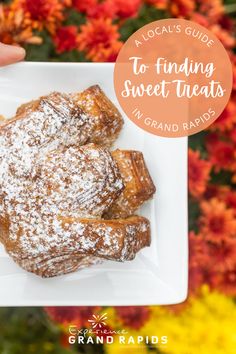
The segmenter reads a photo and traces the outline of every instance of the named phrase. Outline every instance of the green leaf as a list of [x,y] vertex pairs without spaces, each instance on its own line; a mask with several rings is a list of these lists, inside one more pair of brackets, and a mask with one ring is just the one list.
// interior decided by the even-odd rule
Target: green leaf
[[76,50],[72,50],[74,51],[66,52],[61,54],[57,54],[56,52],[53,53],[50,60],[52,61],[59,62],[89,62],[84,53]]
[[212,170],[211,177],[211,183],[219,185],[231,185],[232,188],[236,188],[236,186],[235,185],[231,183],[233,174],[230,171],[222,170],[217,173],[216,173],[213,171]]
[[188,207],[189,219],[189,231],[193,231],[198,232],[198,220],[201,212],[200,211],[199,205],[198,201],[197,201],[190,196],[189,197],[189,203]]
[[74,9],[69,9],[66,13],[66,20],[64,21],[64,25],[74,25],[79,26],[85,23],[86,23],[86,18],[85,14],[83,14],[79,12]]
[[47,319],[44,311],[40,308],[32,308],[0,308],[0,354],[17,354],[21,353],[30,354],[32,353],[37,354],[63,354],[76,353],[72,350],[68,350],[60,345],[60,331],[58,327],[52,324],[48,325]]
[[47,61],[49,60],[54,49],[54,45],[50,35],[47,31],[42,31],[44,32],[36,32],[35,35],[39,36],[43,39],[43,43],[40,45],[35,45],[29,44],[25,46],[26,52],[27,53],[26,57],[26,61]]
[[202,158],[206,158],[207,156],[207,152],[205,146],[205,139],[208,133],[207,131],[203,131],[189,137],[188,142],[189,149],[190,148],[194,150],[198,150],[199,151]]
[[224,5],[232,4],[236,4],[235,0],[224,0]]

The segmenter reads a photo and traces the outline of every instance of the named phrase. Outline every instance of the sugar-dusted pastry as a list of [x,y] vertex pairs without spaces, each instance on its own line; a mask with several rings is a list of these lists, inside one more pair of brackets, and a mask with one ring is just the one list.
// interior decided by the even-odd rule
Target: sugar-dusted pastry
[[[102,215],[119,196],[123,188],[123,184],[119,170],[109,151],[93,144],[80,147],[71,146],[51,151],[38,160],[33,177],[24,179],[11,178],[11,186],[6,186],[5,190],[11,191],[11,195],[5,197],[5,216],[3,211],[1,220],[2,228],[1,240],[7,251],[17,263],[29,271],[50,276],[57,275],[58,269],[53,267],[53,263],[61,267],[59,260],[63,260],[63,256],[70,255],[78,260],[78,268],[81,262],[81,256],[91,256],[120,261],[133,259],[136,253],[142,248],[150,244],[150,231],[149,222],[144,217],[134,216],[126,219],[108,220],[102,220]],[[50,269],[46,270],[46,264],[50,264]],[[76,262],[72,261],[74,267]]]
[[[0,240],[11,257],[24,269],[44,277],[50,277],[68,273],[100,262],[106,259],[117,261],[132,260],[140,249],[150,245],[150,225],[148,220],[141,216],[120,217],[120,213],[105,219],[104,215],[111,212],[122,194],[135,196],[128,184],[127,173],[135,181],[134,167],[128,164],[124,167],[116,153],[111,153],[104,146],[112,143],[121,128],[122,120],[116,110],[98,87],[90,88],[92,96],[85,95],[94,108],[90,113],[86,111],[84,105],[70,95],[54,93],[24,105],[18,109],[16,117],[3,124],[0,128]],[[146,166],[141,167],[141,159],[137,158],[141,174],[146,182],[141,186],[145,189],[150,182]],[[102,109],[107,110],[107,116],[111,128],[107,129]],[[127,151],[124,152],[127,162],[133,154]],[[147,199],[147,194],[138,204]],[[125,175],[123,168],[127,169]]]
[[118,149],[112,152],[112,157],[116,162],[122,177],[122,180],[124,184],[124,188],[118,199],[117,198],[104,216],[106,218],[124,218],[134,214],[143,203],[151,198],[155,194],[156,189],[150,175],[148,170],[142,153],[138,151],[126,150],[120,150]]
[[93,138],[88,141],[98,144],[109,146],[114,142],[118,135],[123,125],[123,120],[119,111],[108,98],[97,84],[90,87],[82,92],[72,95],[73,100],[78,106],[82,108],[85,114],[89,116],[93,126],[92,131],[91,137]]

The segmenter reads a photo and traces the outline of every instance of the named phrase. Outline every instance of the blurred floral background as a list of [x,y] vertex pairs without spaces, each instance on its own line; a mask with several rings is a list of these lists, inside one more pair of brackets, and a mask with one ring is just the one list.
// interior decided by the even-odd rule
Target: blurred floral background
[[[234,327],[236,316],[236,123],[236,73],[235,34],[236,0],[64,0],[14,0],[12,1],[0,1],[0,41],[10,44],[19,44],[26,48],[28,61],[76,61],[113,62],[124,42],[133,32],[149,22],[160,19],[174,17],[190,19],[206,27],[220,39],[227,50],[232,61],[234,79],[232,96],[225,110],[219,118],[208,130],[190,137],[189,142],[189,240],[190,244],[189,275],[189,298],[184,304],[164,307],[110,307],[106,308],[92,307],[10,308],[0,308],[0,354],[91,353],[124,354],[128,353],[207,354],[236,354],[236,336]],[[91,328],[88,320],[92,314],[108,313],[106,328],[110,330],[125,329],[134,336],[140,335],[149,336],[167,334],[169,340],[167,346],[141,344],[137,346],[105,345],[68,345],[68,325],[75,324],[81,328]]]

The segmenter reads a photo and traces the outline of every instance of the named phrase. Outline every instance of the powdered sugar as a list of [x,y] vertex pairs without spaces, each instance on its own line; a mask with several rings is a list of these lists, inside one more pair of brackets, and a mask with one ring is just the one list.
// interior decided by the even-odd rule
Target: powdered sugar
[[[17,263],[27,270],[45,276],[53,276],[71,271],[98,261],[97,256],[120,260],[127,259],[134,256],[125,240],[127,232],[135,250],[135,236],[137,232],[147,233],[147,229],[140,226],[128,229],[118,223],[111,227],[102,217],[104,213],[119,196],[123,188],[123,183],[117,166],[108,150],[102,147],[91,144],[83,145],[94,140],[102,140],[103,133],[105,144],[114,139],[113,134],[121,129],[120,118],[113,116],[110,133],[105,124],[103,129],[98,129],[103,123],[99,122],[100,116],[92,116],[92,112],[84,112],[80,106],[72,101],[70,96],[57,93],[53,93],[48,96],[24,106],[19,109],[16,118],[3,125],[0,130],[0,218],[3,222],[5,232],[1,235],[1,240],[9,253]],[[89,105],[92,101],[92,96]]]

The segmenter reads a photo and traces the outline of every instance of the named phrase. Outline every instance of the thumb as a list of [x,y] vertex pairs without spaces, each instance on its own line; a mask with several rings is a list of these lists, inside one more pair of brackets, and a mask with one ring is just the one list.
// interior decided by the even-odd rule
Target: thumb
[[0,66],[3,66],[15,63],[24,59],[25,55],[25,51],[23,48],[15,46],[9,45],[4,44],[0,43]]

